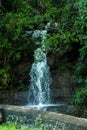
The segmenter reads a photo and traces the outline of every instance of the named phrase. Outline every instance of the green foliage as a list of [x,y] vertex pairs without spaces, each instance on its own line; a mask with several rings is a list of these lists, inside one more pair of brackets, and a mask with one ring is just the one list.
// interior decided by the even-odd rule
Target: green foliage
[[62,32],[60,29],[57,34],[54,34],[48,38],[46,42],[46,46],[48,46],[51,50],[52,51],[58,53],[58,55],[61,54],[59,55],[66,53],[64,52],[68,52],[69,49],[69,52],[72,48],[72,43],[77,42],[78,42],[78,38],[77,40],[74,36],[74,32],[73,34],[71,34],[68,32]]
[[87,91],[87,87],[83,87],[85,88],[81,88],[77,90],[76,95],[75,103],[81,105],[81,107],[84,107],[82,106],[87,105],[86,103]]
[[77,103],[81,109],[82,111],[83,116],[87,117],[87,107],[86,103],[87,93],[87,14],[86,16],[87,12],[87,0],[81,0],[77,2],[76,5],[75,5],[78,10],[78,15],[76,20],[74,26],[78,35],[77,36],[80,42],[79,56],[78,61],[76,65],[75,72],[75,78],[77,83],[81,88],[80,87],[76,93],[75,102],[76,103]]
[[[11,122],[11,121],[8,123],[0,125],[0,130],[36,130],[36,128],[34,127],[30,128],[28,127],[27,129],[26,125],[22,125],[21,129],[20,127],[18,128],[17,129],[18,125],[18,122]],[[38,129],[38,130],[42,130],[42,127],[41,127],[39,128]]]
[[63,65],[61,65],[57,68],[52,70],[51,72],[52,74],[56,74],[60,72],[66,71],[68,69],[72,67],[72,62],[68,62],[64,63]]
[[3,89],[3,87],[4,86],[6,86],[6,88],[8,84],[11,80],[11,76],[10,76],[8,71],[10,70],[0,69],[0,78],[1,76],[0,81],[2,84],[3,85],[2,87],[1,85],[0,88],[1,89]]
[[[77,95],[79,95],[77,91],[76,93],[75,102],[77,101],[77,105],[78,103],[79,107],[81,102],[82,103],[84,107],[82,108],[82,112],[84,116],[84,111],[87,111],[87,107],[85,101],[86,97],[87,97],[86,93],[83,93],[86,91],[87,81],[87,0],[85,0],[73,1],[72,3],[69,1],[63,1],[57,3],[57,1],[52,1],[52,0],[49,2],[51,3],[47,5],[47,14],[44,15],[49,18],[51,22],[58,22],[58,26],[51,29],[51,33],[46,42],[46,45],[53,54],[57,53],[55,54],[61,57],[65,55],[66,54],[72,55],[71,56],[70,58],[71,60],[73,55],[74,62],[76,65],[75,64],[74,74],[75,80],[79,87],[81,87],[81,90],[79,89],[80,96]],[[52,11],[52,15],[51,17],[51,13]],[[78,102],[78,101],[80,102],[79,104]],[[73,53],[74,55],[71,54]],[[49,11],[50,9],[50,13]]]
[[[14,76],[15,78],[14,72],[12,72],[13,65],[17,64],[21,60],[22,60],[27,57],[33,57],[33,55],[34,45],[32,40],[31,37],[30,37],[26,35],[26,31],[29,30],[33,29],[32,21],[30,17],[34,15],[34,10],[32,6],[30,5],[28,0],[25,1],[23,0],[19,2],[18,0],[13,0],[15,1],[8,1],[2,2],[2,13],[0,21],[0,56],[0,66],[1,64],[0,73],[0,89],[8,89],[8,86],[10,90],[11,88],[11,87],[14,82]],[[10,2],[9,6],[8,7],[8,3]]]
[[[61,130],[59,129],[64,130],[65,130],[66,124],[63,122],[59,121],[55,121],[55,123],[49,123],[48,121],[48,124],[43,124],[42,118],[40,117],[36,117],[36,120],[33,120],[33,125],[29,123],[29,124],[22,122],[20,121],[22,120],[18,121],[11,121],[11,120],[7,118],[7,119],[6,123],[5,123],[1,125],[0,126],[0,130],[50,130],[48,129],[57,130]],[[21,116],[21,118],[20,117],[19,115],[19,119],[21,119],[23,120]],[[71,129],[74,130],[78,130],[75,128]]]
[[16,89],[19,91],[21,90],[22,91],[26,90],[26,85],[22,83],[20,83],[17,87]]
[[[33,43],[32,39],[27,32],[30,30],[41,29],[43,29],[46,23],[49,21],[53,24],[58,22],[58,26],[56,27],[53,26],[54,32],[49,36],[47,41],[46,42],[46,46],[49,47],[51,52],[60,55],[62,55],[66,53],[72,49],[73,43],[78,42],[78,40],[75,36],[75,32],[70,29],[70,28],[72,24],[71,20],[69,23],[70,14],[71,15],[69,12],[71,12],[74,2],[72,2],[72,4],[68,1],[69,2],[63,1],[65,2],[59,1],[61,2],[57,1],[50,0],[46,1],[42,0],[33,0],[35,1],[29,0],[24,0],[18,1],[20,0],[16,0],[10,1],[12,0],[6,0],[1,3],[1,10],[0,17],[1,15],[0,24],[0,55],[1,55],[0,59],[1,71],[4,70],[4,72],[0,73],[1,77],[1,88],[5,89],[12,86],[12,84],[14,84],[15,75],[13,71],[13,66],[15,65],[24,59],[33,57],[33,52],[35,47]],[[73,21],[74,15],[72,18],[72,22]],[[70,26],[69,24],[70,22]],[[66,32],[65,30],[66,28]],[[8,68],[9,66],[9,70]]]
[[76,97],[75,95],[74,102],[76,106],[77,104],[80,108],[80,116],[82,116],[87,117],[87,86],[82,88],[81,88],[76,91]]

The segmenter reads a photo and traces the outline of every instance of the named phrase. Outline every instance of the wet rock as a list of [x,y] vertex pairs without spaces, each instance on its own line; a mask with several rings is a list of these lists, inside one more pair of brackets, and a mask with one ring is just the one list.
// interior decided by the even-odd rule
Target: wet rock
[[4,112],[4,111],[1,107],[0,110],[0,123],[3,123],[5,121]]
[[74,86],[74,82],[72,78],[72,72],[71,71],[67,69],[67,70],[60,72],[54,75],[52,75],[52,79],[53,81],[51,85],[51,96],[52,100],[56,101],[55,102],[60,100],[61,102],[62,100],[67,101],[68,100],[69,102],[70,98],[72,98],[74,96],[74,92],[73,88]]

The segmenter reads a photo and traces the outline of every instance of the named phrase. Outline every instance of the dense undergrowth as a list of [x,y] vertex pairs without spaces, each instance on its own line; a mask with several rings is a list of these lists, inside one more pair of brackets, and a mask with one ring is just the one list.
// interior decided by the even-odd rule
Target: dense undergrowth
[[[64,123],[56,122],[55,121],[55,125],[53,124],[54,125],[50,124],[47,125],[41,124],[37,126],[33,125],[35,126],[31,126],[28,124],[23,124],[25,123],[21,124],[18,122],[14,122],[10,121],[2,124],[0,124],[0,130],[50,130],[48,129],[53,130],[65,130],[66,128]],[[80,130],[78,128],[74,128],[74,125],[72,129],[71,127],[71,130]]]
[[[17,65],[19,63],[24,59],[26,60],[29,59],[33,60],[33,54],[34,50],[36,47],[34,44],[32,39],[28,31],[32,31],[36,29],[44,29],[44,26],[49,22],[51,23],[52,27],[49,33],[48,39],[46,40],[46,44],[47,48],[51,48],[49,50],[52,54],[60,57],[66,55],[68,55],[68,59],[67,63],[71,64],[71,68],[74,70],[73,76],[74,74],[75,81],[77,84],[77,88],[76,95],[74,100],[74,104],[78,105],[81,109],[81,114],[87,117],[87,99],[86,101],[87,95],[87,0],[72,0],[74,1],[68,0],[63,0],[59,1],[55,0],[46,0],[48,1],[42,0],[20,0],[22,1],[16,0],[4,0],[6,1],[1,0],[0,7],[0,90],[12,89],[16,89],[19,90],[25,87],[22,83],[17,86],[16,82],[15,84],[15,79],[16,75],[13,70],[13,66]],[[54,27],[54,23],[58,23],[57,27]],[[73,65],[73,69],[72,67],[72,63]]]
[[0,125],[0,130],[34,130],[39,129],[37,130],[42,130],[41,126],[40,128],[31,127],[33,128],[26,127],[24,124],[22,127],[18,127],[17,124],[18,123],[11,123],[9,124],[4,124]]

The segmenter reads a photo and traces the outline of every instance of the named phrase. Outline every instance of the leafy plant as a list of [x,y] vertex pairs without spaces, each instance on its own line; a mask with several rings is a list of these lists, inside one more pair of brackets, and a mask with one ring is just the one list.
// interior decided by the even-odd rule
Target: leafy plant
[[75,25],[74,25],[76,29],[76,32],[79,34],[77,35],[80,42],[79,56],[78,61],[76,65],[75,73],[75,77],[76,81],[80,88],[77,90],[75,99],[75,103],[77,103],[81,109],[81,110],[83,114],[83,115],[87,117],[87,114],[84,112],[87,111],[86,99],[87,97],[87,70],[86,72],[87,68],[87,59],[86,61],[87,57],[87,32],[86,30],[87,26],[86,22],[87,20],[87,15],[86,17],[87,9],[86,11],[87,0],[81,0],[77,2],[76,5],[76,6],[78,10],[78,16],[76,22],[75,20]]
[[86,87],[80,88],[76,91],[76,95],[74,99],[74,103],[80,107],[80,116],[82,116],[87,117],[87,85]]

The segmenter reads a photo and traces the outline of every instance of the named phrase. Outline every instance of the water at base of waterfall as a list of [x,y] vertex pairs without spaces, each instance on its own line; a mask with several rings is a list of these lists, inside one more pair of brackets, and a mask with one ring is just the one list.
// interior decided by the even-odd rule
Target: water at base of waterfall
[[62,102],[58,102],[57,104],[44,104],[32,105],[28,105],[21,107],[24,108],[29,109],[40,110],[53,112],[66,113],[66,111],[68,107],[68,105],[67,104]]

